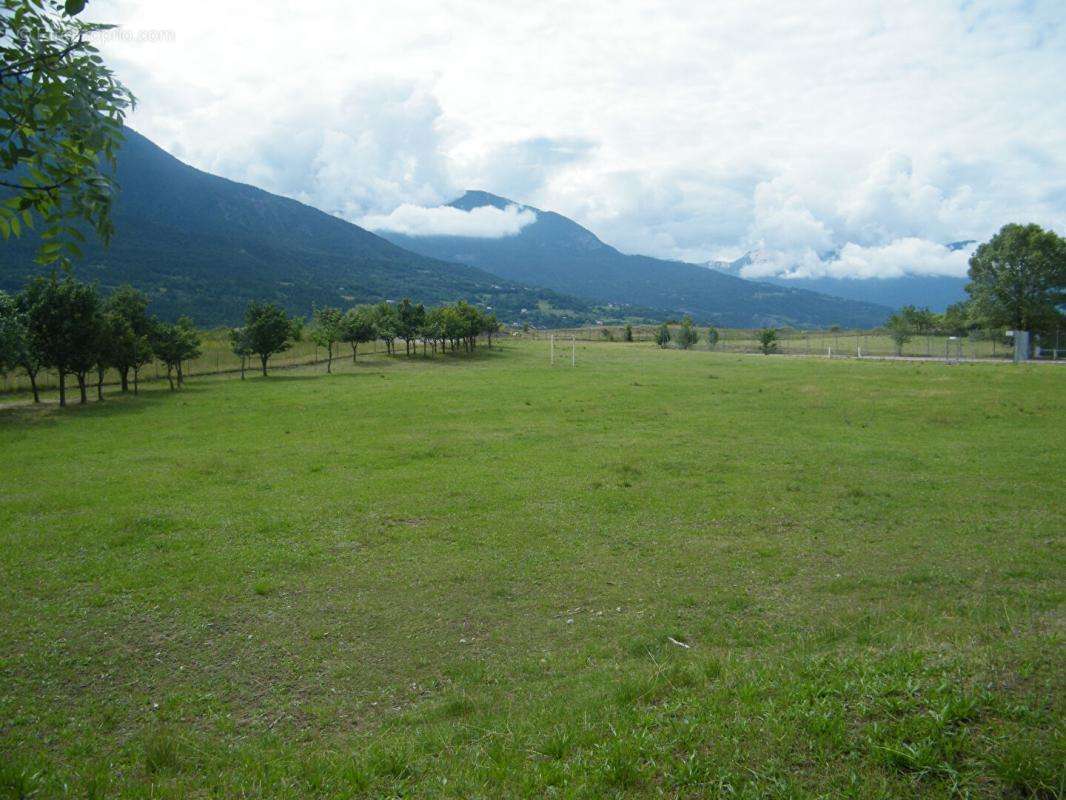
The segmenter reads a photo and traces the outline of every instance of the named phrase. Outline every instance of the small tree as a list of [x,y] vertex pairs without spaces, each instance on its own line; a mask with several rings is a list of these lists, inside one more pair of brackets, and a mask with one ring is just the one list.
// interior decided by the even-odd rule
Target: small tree
[[664,322],[657,331],[655,341],[660,348],[665,348],[671,340],[671,333],[668,325]]
[[714,349],[719,341],[719,332],[715,327],[711,326],[707,329],[706,338],[709,349]]
[[166,368],[168,381],[171,391],[175,389],[174,377],[176,372],[178,388],[183,385],[183,363],[200,355],[200,338],[191,321],[186,317],[181,317],[176,324],[162,323],[155,326],[155,335],[153,343],[153,349]]
[[897,356],[901,356],[904,345],[911,340],[914,332],[914,328],[911,321],[901,311],[893,314],[886,323],[886,329],[895,346]]
[[946,335],[964,336],[976,327],[971,311],[970,302],[962,301],[948,306],[940,318],[940,328]]
[[626,324],[623,334],[623,341],[628,342],[633,342],[634,340],[632,324]]
[[331,373],[332,369],[333,351],[335,345],[342,340],[344,329],[344,314],[336,308],[315,309],[313,316],[313,326],[311,332],[311,336],[316,345],[323,347],[327,350],[327,373]]
[[429,339],[434,354],[436,354],[439,345],[443,353],[445,333],[444,320],[444,310],[440,307],[428,309],[422,333],[424,340]]
[[104,310],[97,330],[96,355],[96,385],[98,402],[104,400],[103,385],[107,369],[117,366],[120,344],[123,339],[124,330],[127,326],[125,321]]
[[379,337],[376,325],[376,311],[374,307],[368,306],[359,306],[348,311],[343,318],[341,340],[350,344],[353,356],[353,363],[356,362],[359,344],[375,341]]
[[768,355],[777,351],[778,343],[778,336],[776,328],[767,328],[760,331],[758,335],[758,339],[761,351],[764,355]]
[[158,323],[155,319],[149,319],[149,333],[139,336],[135,332],[131,332],[132,341],[128,344],[129,362],[133,375],[133,391],[135,395],[139,394],[139,373],[141,368],[152,361],[155,356],[152,344],[152,340],[155,328]]
[[686,316],[683,320],[680,328],[675,338],[675,340],[679,347],[686,350],[698,342],[699,338],[699,333],[694,327],[691,317]]
[[291,347],[295,332],[293,321],[282,308],[273,303],[261,303],[253,300],[247,308],[245,316],[245,331],[251,351],[259,356],[263,376],[267,376],[267,365],[270,357]]
[[938,316],[927,307],[918,308],[912,305],[906,305],[899,310],[898,315],[911,329],[914,333],[924,336],[932,334],[938,325]]
[[66,375],[74,374],[78,379],[82,403],[87,402],[86,376],[97,360],[98,328],[101,323],[99,298],[95,287],[77,282],[69,274],[61,281],[54,272],[49,278],[38,278],[29,284],[23,296],[30,347],[35,353],[40,365],[54,368],[59,376],[60,406],[66,406]]
[[[110,343],[113,349],[109,353],[111,364],[119,374],[122,392],[127,392],[129,374],[131,370],[138,369],[145,363],[146,354],[144,344],[151,338],[153,321],[148,313],[148,298],[141,292],[127,285],[119,288],[108,297],[104,304],[104,311],[109,319],[108,324],[111,334]],[[146,358],[152,358],[149,352]]]
[[487,338],[488,348],[492,348],[492,336],[500,332],[502,325],[494,313],[491,314],[483,314],[481,317],[481,333],[485,334]]
[[377,331],[377,336],[385,342],[388,354],[393,354],[395,340],[399,335],[399,321],[396,309],[389,302],[383,301],[373,307],[374,319],[374,325]]
[[230,328],[228,335],[232,352],[240,358],[240,366],[241,380],[245,379],[247,361],[255,352],[252,348],[244,328]]
[[412,343],[419,335],[425,321],[426,313],[424,306],[420,304],[416,305],[408,298],[404,298],[395,309],[396,325],[396,334],[405,341],[405,352],[410,357]]

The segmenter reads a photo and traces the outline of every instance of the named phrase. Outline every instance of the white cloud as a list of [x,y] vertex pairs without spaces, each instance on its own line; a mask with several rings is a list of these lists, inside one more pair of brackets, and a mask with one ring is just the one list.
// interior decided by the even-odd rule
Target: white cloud
[[[108,42],[102,48],[141,99],[132,125],[194,165],[301,199],[352,220],[389,213],[403,204],[432,206],[473,186],[573,217],[622,250],[701,261],[726,250],[761,248],[784,270],[810,268],[849,245],[899,255],[899,269],[917,261],[891,247],[910,238],[935,244],[986,238],[1007,221],[1031,221],[1066,232],[1066,102],[1059,77],[1066,72],[1066,33],[1060,0],[949,3],[816,0],[727,0],[712,4],[680,0],[567,3],[562,0],[391,0],[386,4],[322,0],[294,12],[281,0],[171,3],[93,0],[87,14],[135,30],[173,30],[172,42]],[[869,255],[837,265],[866,271]]]
[[371,230],[383,230],[413,236],[433,236],[437,235],[488,238],[501,238],[518,234],[523,228],[536,221],[535,211],[515,205],[509,205],[502,209],[490,206],[481,207],[466,211],[448,206],[430,207],[403,204],[390,213],[365,216],[358,222]]
[[835,253],[822,257],[810,249],[798,251],[756,251],[752,263],[741,268],[741,275],[748,278],[764,278],[772,276],[795,279],[824,277],[866,279],[885,278],[897,278],[907,274],[964,277],[967,273],[969,259],[976,245],[953,249],[938,243],[914,237],[908,237],[893,241],[885,245],[866,247],[850,241]]
[[905,274],[965,277],[968,269],[968,261],[976,246],[953,250],[941,244],[909,236],[879,247],[864,247],[850,242],[841,249],[838,259],[826,262],[826,274],[831,277],[883,278],[899,277]]

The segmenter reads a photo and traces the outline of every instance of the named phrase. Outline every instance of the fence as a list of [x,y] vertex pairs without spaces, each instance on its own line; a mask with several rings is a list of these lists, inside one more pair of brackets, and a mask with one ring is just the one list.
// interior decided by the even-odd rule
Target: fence
[[[812,331],[788,329],[777,329],[776,353],[788,355],[888,358],[896,356],[953,360],[1011,359],[1014,347],[1003,331],[975,331],[964,337],[951,337],[940,334],[916,334],[899,349],[891,337],[883,331],[869,330]],[[624,336],[624,326],[595,326],[545,331],[532,330],[522,335],[534,338],[544,338],[551,334],[568,337],[572,336],[582,341],[621,341]],[[719,338],[713,349],[720,352],[760,353],[759,330],[737,329],[718,329]],[[1066,359],[1066,337],[1056,333],[1036,338],[1034,353],[1036,358],[1050,360]],[[634,341],[654,341],[659,326],[632,326]],[[693,348],[707,350],[706,328],[697,327],[701,339]],[[675,334],[680,326],[671,326],[671,333]]]

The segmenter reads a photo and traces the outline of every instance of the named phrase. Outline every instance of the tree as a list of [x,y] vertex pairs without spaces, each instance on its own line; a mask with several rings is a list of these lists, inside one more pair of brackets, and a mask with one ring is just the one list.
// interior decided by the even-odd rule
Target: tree
[[245,375],[247,359],[253,355],[254,351],[251,346],[244,328],[233,328],[229,330],[228,335],[232,352],[240,358],[241,379],[245,380]]
[[404,298],[395,309],[396,315],[396,334],[405,341],[406,355],[411,356],[411,344],[419,335],[426,318],[426,311],[423,305],[414,305],[409,298]]
[[707,329],[706,337],[709,349],[714,349],[719,341],[719,332],[715,327],[711,326]]
[[30,334],[27,307],[28,300],[25,292],[13,297],[0,291],[0,373],[20,366],[25,371],[30,382],[35,404],[40,402],[40,395],[36,380],[38,373],[44,365],[40,352],[34,345]]
[[282,308],[273,303],[262,303],[253,300],[247,308],[245,316],[245,333],[252,351],[259,356],[263,376],[267,376],[267,366],[269,358],[274,354],[285,351],[291,346],[294,336],[294,327],[292,319]]
[[758,335],[760,350],[765,356],[776,352],[778,345],[778,336],[776,328],[767,328],[760,331]]
[[378,337],[378,332],[376,324],[377,315],[375,307],[369,306],[360,306],[349,310],[345,315],[342,324],[342,341],[349,343],[352,349],[354,364],[356,361],[359,344],[376,341]]
[[168,382],[172,392],[175,388],[174,374],[176,370],[178,387],[183,386],[183,362],[200,356],[200,338],[189,317],[181,317],[176,324],[162,323],[155,326],[154,337],[152,345],[154,352],[166,368]]
[[623,341],[628,342],[634,342],[633,329],[631,324],[627,324],[624,329],[623,336]]
[[434,355],[437,351],[438,343],[443,353],[445,334],[445,329],[444,310],[441,306],[427,310],[426,319],[423,325],[423,329],[422,336],[430,341]]
[[113,348],[110,354],[111,365],[119,374],[122,392],[128,392],[129,373],[133,370],[137,371],[152,358],[148,343],[151,337],[153,321],[148,313],[148,297],[141,292],[128,285],[124,285],[113,292],[104,302],[104,310],[110,332],[109,344]]
[[338,308],[323,308],[314,310],[313,317],[313,326],[311,332],[311,336],[316,345],[326,348],[327,352],[327,373],[331,373],[332,369],[333,351],[334,346],[343,339],[344,327],[344,315]]
[[103,387],[106,371],[116,365],[119,354],[119,344],[121,340],[126,326],[123,320],[105,310],[101,314],[100,321],[96,331],[95,358],[97,399],[101,402],[104,398]]
[[1024,331],[1046,331],[1062,323],[1063,315],[1059,310],[1066,302],[1066,240],[1050,230],[1045,230],[1038,225],[1006,224],[990,241],[979,246],[970,259],[968,292],[973,300],[975,312],[992,326]]
[[503,326],[494,313],[490,314],[481,314],[481,332],[487,336],[488,347],[492,349],[492,339],[493,335],[498,333]]
[[901,319],[918,335],[927,336],[934,332],[938,323],[937,315],[927,307],[919,308],[912,305],[906,305],[901,308],[898,313]]
[[82,255],[77,243],[85,239],[77,223],[86,223],[107,243],[112,232],[110,212],[114,189],[113,173],[126,111],[135,103],[132,94],[116,79],[89,41],[94,33],[114,27],[75,20],[86,0],[0,0],[0,125],[4,130],[4,147],[0,149],[0,186],[12,191],[0,205],[0,235],[6,239],[40,223],[41,244],[36,257],[41,264],[68,263],[70,258]]
[[941,316],[939,328],[948,336],[963,336],[969,333],[976,325],[971,313],[970,303],[963,301],[950,305]]
[[399,334],[399,322],[396,310],[390,303],[383,301],[373,306],[374,320],[374,325],[377,331],[377,335],[386,343],[387,352],[391,355],[394,351],[394,342]]
[[17,305],[15,299],[0,289],[0,374],[4,374],[18,366],[18,355],[23,343],[25,332],[24,326],[20,322]]
[[55,369],[59,377],[60,405],[66,406],[66,377],[72,373],[77,377],[81,395],[81,402],[87,402],[85,381],[87,373],[96,364],[96,350],[99,341],[98,327],[101,323],[99,298],[95,287],[80,283],[68,274],[61,282],[55,272],[48,278],[42,277],[30,282],[24,294],[25,309],[30,347],[36,352],[40,365]]
[[680,328],[675,338],[675,340],[679,347],[686,350],[699,341],[699,332],[694,328],[692,318],[687,315],[683,320]]
[[660,348],[665,348],[671,340],[671,335],[668,324],[664,322],[659,328],[656,334],[655,341]]
[[901,311],[893,314],[888,320],[886,324],[886,330],[894,343],[896,350],[896,355],[901,356],[904,345],[911,340],[914,332],[914,327],[912,321]]

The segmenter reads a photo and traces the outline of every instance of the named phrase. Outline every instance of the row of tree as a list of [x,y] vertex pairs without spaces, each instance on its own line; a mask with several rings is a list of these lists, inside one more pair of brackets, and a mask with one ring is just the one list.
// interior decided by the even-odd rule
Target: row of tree
[[[102,400],[105,375],[111,368],[118,373],[122,392],[138,392],[140,369],[157,359],[164,365],[171,390],[184,384],[185,364],[201,355],[201,336],[187,317],[170,324],[148,314],[148,298],[138,290],[125,285],[104,299],[94,285],[81,283],[68,274],[35,279],[14,296],[0,292],[0,373],[21,368],[29,378],[35,402],[40,402],[38,376],[42,370],[53,370],[58,377],[60,404],[66,406],[68,377],[76,378],[82,404],[87,402],[90,379],[94,377],[98,398]],[[501,326],[495,316],[464,302],[428,309],[405,298],[402,302],[353,307],[347,313],[333,307],[315,310],[310,333],[312,340],[327,351],[327,371],[331,371],[335,350],[342,342],[351,346],[354,361],[360,344],[383,340],[390,355],[396,352],[396,341],[403,340],[408,356],[421,344],[424,352],[473,351],[480,336],[487,334],[489,345]],[[288,349],[304,335],[304,319],[291,316],[276,304],[252,301],[247,308],[243,326],[228,331],[233,352],[240,357],[242,379],[248,358],[258,357],[264,376],[271,357]]]
[[148,315],[146,296],[131,287],[122,287],[104,299],[94,285],[77,282],[70,274],[62,278],[55,274],[32,280],[24,290],[13,296],[0,292],[0,372],[21,368],[29,378],[35,402],[41,402],[37,379],[41,370],[54,370],[58,376],[60,405],[66,405],[68,376],[76,379],[82,404],[86,402],[90,377],[94,375],[98,397],[102,400],[105,373],[111,368],[117,371],[124,392],[129,390],[131,375],[134,393],[138,390],[139,372],[145,365],[157,359],[165,365],[173,389],[175,373],[179,386],[183,380],[183,363],[200,354],[200,336],[186,317],[169,324]]
[[[691,317],[685,316],[682,321],[677,331],[671,331],[669,323],[664,322],[658,329],[655,336],[655,342],[661,348],[665,348],[672,342],[681,349],[687,350],[699,342],[702,334],[696,328]],[[718,330],[712,326],[707,329],[705,336],[708,346],[713,349],[719,338]],[[626,341],[632,341],[631,329],[627,325],[626,332]]]
[[[356,307],[344,312],[336,308],[317,309],[313,314],[311,333],[312,340],[327,351],[327,371],[331,371],[335,348],[343,343],[351,346],[353,362],[357,359],[359,345],[376,341],[384,341],[388,352],[394,355],[398,339],[404,342],[406,356],[412,356],[421,344],[423,354],[452,351],[473,351],[480,336],[485,335],[491,348],[493,335],[499,332],[501,324],[494,314],[485,312],[464,301],[429,309],[406,298],[397,304],[384,302]],[[235,353],[241,355],[244,348],[245,329],[235,329],[231,335]]]

